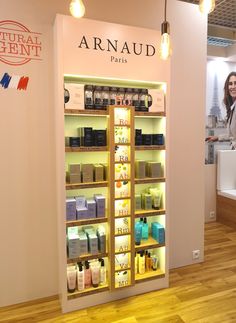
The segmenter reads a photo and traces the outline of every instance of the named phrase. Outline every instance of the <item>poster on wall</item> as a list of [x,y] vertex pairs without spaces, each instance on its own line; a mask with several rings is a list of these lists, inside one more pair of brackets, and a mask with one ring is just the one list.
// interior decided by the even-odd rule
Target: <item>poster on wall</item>
[[214,164],[216,161],[217,150],[233,149],[236,148],[236,137],[233,138],[232,130],[236,133],[236,113],[234,114],[234,118],[232,118],[236,95],[236,63],[214,60],[209,60],[207,63],[207,81],[206,104],[206,129],[205,160],[205,164]]

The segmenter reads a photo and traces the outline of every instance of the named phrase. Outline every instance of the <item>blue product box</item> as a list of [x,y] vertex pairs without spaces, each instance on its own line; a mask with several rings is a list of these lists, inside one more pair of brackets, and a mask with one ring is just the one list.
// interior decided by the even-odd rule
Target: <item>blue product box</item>
[[73,198],[67,198],[66,201],[66,221],[72,221],[76,220],[76,200]]
[[165,231],[164,226],[157,222],[153,222],[151,225],[151,232],[152,236],[158,243],[163,244],[165,243]]

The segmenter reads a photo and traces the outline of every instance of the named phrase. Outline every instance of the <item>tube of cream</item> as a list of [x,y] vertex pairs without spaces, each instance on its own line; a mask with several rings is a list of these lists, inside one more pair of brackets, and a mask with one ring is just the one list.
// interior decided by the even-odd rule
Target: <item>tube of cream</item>
[[97,287],[99,286],[100,278],[100,266],[99,262],[95,262],[91,264],[92,281],[92,283],[93,287]]

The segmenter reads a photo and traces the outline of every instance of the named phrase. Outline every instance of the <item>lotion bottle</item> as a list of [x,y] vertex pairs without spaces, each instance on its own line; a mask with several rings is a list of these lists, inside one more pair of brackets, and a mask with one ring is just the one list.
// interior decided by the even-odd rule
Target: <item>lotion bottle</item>
[[141,244],[142,232],[142,224],[141,226],[140,221],[139,221],[135,223],[135,243],[136,245],[140,245]]
[[85,283],[85,288],[90,288],[91,286],[92,278],[91,273],[91,269],[88,261],[85,261],[84,277]]
[[101,285],[105,285],[106,283],[106,269],[104,259],[101,259],[100,275],[100,283]]
[[139,274],[144,274],[145,272],[145,258],[143,252],[140,254],[138,265],[138,270]]
[[80,291],[84,290],[85,286],[84,277],[84,272],[82,263],[78,263],[77,276],[77,287],[78,291]]

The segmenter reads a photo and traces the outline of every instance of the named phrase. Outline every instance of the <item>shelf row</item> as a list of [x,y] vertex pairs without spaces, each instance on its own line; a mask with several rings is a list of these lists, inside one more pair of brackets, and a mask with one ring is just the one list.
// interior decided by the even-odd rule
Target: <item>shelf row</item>
[[[71,109],[65,109],[64,112],[65,115],[85,115],[90,116],[88,115],[97,116],[107,116],[109,115],[109,111],[107,110],[92,110],[88,109],[83,110]],[[138,112],[136,110],[134,116],[139,117],[164,117],[166,116],[165,112]]]
[[[109,151],[107,146],[92,146],[86,147],[82,146],[84,147],[65,147],[65,152],[71,153],[80,152],[96,152]],[[135,146],[135,150],[137,151],[146,150],[165,150],[165,145],[141,145],[139,146]],[[118,143],[117,143],[117,145],[123,145]],[[126,143],[125,145],[127,145]]]
[[[108,221],[107,217],[103,218],[94,218],[86,219],[71,221],[66,221],[66,227],[79,226],[90,224],[95,224],[104,223],[108,222]],[[136,211],[135,214],[135,218],[148,217],[154,216],[163,215],[167,212],[166,211],[165,209],[161,209],[157,210],[151,209],[153,210],[144,210]],[[120,216],[116,216],[115,219],[128,217],[131,215],[122,215]]]

